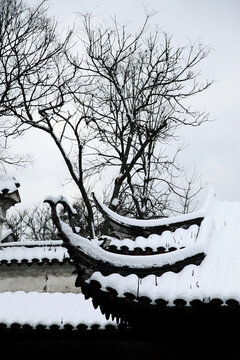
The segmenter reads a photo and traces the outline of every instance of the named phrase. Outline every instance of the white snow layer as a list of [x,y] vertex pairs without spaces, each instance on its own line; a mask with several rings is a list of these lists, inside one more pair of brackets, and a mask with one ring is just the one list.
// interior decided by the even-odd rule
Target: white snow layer
[[63,262],[65,258],[70,258],[66,248],[62,246],[62,241],[53,240],[55,241],[31,241],[13,242],[5,243],[0,245],[0,261],[6,261],[10,264],[15,259],[19,264],[24,260],[30,263],[34,260],[38,260],[40,262],[46,260],[50,262],[56,260],[59,262]]
[[172,247],[179,249],[182,247],[186,247],[195,243],[197,239],[199,228],[197,225],[191,225],[188,229],[178,228],[176,231],[172,232],[168,230],[163,232],[161,235],[153,234],[150,235],[146,238],[138,235],[135,240],[129,239],[125,239],[121,240],[111,237],[107,237],[110,241],[110,245],[115,245],[119,250],[122,246],[126,246],[130,251],[140,247],[143,251],[147,248],[151,248],[153,251],[157,251],[157,248],[163,247],[167,250]]
[[9,235],[13,234],[13,233],[11,229],[5,229],[7,230],[3,230],[2,236],[2,240],[6,239]]
[[167,225],[178,222],[182,222],[190,220],[196,218],[205,216],[206,213],[209,209],[215,197],[213,190],[210,190],[206,198],[204,203],[201,208],[197,211],[191,213],[174,216],[168,218],[154,219],[145,220],[143,219],[136,219],[122,216],[118,214],[110,209],[99,199],[95,196],[98,202],[104,211],[108,214],[109,218],[119,223],[128,225],[133,226],[137,226],[142,227]]
[[224,301],[230,299],[234,299],[240,302],[240,287],[239,283],[240,271],[240,203],[234,202],[233,203],[216,201],[208,215],[208,220],[212,220],[213,226],[211,232],[205,232],[201,239],[204,240],[204,236],[209,238],[207,254],[201,265],[188,265],[180,273],[167,272],[160,276],[150,275],[140,280],[135,274],[124,277],[116,273],[108,276],[103,276],[100,272],[95,272],[88,281],[96,280],[102,284],[102,290],[107,291],[106,288],[111,287],[117,290],[118,296],[122,297],[126,291],[132,293],[136,296],[146,296],[154,301],[161,298],[167,301],[169,306],[172,306],[175,299],[180,298],[186,300],[188,305],[192,299],[198,299],[204,302],[208,302],[214,298],[219,298]]
[[116,198],[114,198],[111,203],[113,206],[117,206],[119,202],[120,201]]
[[98,325],[101,330],[107,325],[117,326],[115,322],[110,320],[106,320],[105,316],[101,314],[100,310],[93,308],[91,300],[86,300],[82,294],[64,293],[42,293],[32,292],[26,293],[22,291],[17,292],[10,292],[0,293],[0,322],[9,326],[15,323],[22,325],[26,325],[27,324],[34,328],[38,325],[43,325],[48,328],[52,325],[57,325],[61,329],[67,324],[69,324],[76,328],[79,325],[86,325],[89,330],[94,325]]
[[118,267],[128,266],[130,268],[142,268],[159,267],[168,264],[173,264],[186,258],[206,251],[207,241],[212,230],[212,223],[211,219],[205,219],[202,223],[199,233],[194,244],[176,251],[163,253],[164,254],[144,255],[138,255],[140,256],[118,254],[109,252],[99,246],[99,242],[96,240],[90,240],[73,233],[71,228],[68,225],[61,223],[64,232],[73,246],[79,248],[82,252],[98,261],[102,261]]
[[14,177],[3,173],[1,173],[0,176],[0,194],[2,194],[4,189],[8,191],[8,193],[12,193],[16,191],[17,189],[18,182],[17,181]]
[[45,197],[44,201],[50,201],[55,204],[61,203],[62,202],[67,204],[71,211],[74,216],[75,214],[76,216],[77,212],[75,208],[74,209],[70,202],[66,197],[62,195],[56,196],[49,195]]

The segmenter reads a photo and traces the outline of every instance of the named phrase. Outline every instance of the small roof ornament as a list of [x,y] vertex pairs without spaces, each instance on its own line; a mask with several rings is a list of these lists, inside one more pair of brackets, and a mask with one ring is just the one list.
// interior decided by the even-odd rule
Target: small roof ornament
[[16,192],[14,191],[18,191],[19,186],[20,188],[20,183],[12,176],[4,173],[0,173],[0,195],[10,194]]
[[12,176],[4,173],[0,173],[0,242],[2,242],[2,228],[3,224],[6,220],[6,213],[9,208],[17,203],[21,202],[21,199],[18,190],[19,186],[20,188],[20,183]]

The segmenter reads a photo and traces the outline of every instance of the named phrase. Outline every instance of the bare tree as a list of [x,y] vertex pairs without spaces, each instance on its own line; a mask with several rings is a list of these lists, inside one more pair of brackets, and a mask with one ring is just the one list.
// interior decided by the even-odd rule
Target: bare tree
[[167,157],[164,150],[169,142],[175,138],[175,133],[178,128],[186,125],[197,126],[208,120],[207,114],[193,110],[186,104],[191,97],[207,89],[211,82],[200,85],[195,67],[207,56],[207,51],[200,45],[174,49],[169,36],[158,31],[151,33],[148,29],[149,15],[139,31],[134,35],[127,33],[126,26],[119,26],[115,19],[112,26],[94,28],[89,15],[83,15],[83,33],[81,39],[85,49],[81,55],[75,56],[75,49],[72,45],[72,31],[68,32],[63,40],[57,36],[57,24],[46,16],[45,1],[36,7],[28,7],[20,0],[0,0],[0,83],[1,95],[0,99],[1,135],[7,140],[22,134],[30,128],[35,128],[49,135],[59,150],[73,180],[81,194],[86,209],[85,213],[90,238],[95,236],[93,207],[89,197],[87,180],[95,174],[107,174],[103,171],[111,169],[112,185],[109,198],[110,205],[113,209],[142,218],[163,215],[163,209],[172,210],[171,194],[185,198],[187,186],[180,185],[176,182],[183,170],[175,160],[179,150],[171,157]]
[[[198,79],[197,65],[208,55],[208,51],[200,44],[174,49],[171,38],[165,33],[146,31],[150,16],[146,16],[146,21],[136,35],[128,33],[125,26],[120,26],[114,18],[112,26],[105,27],[102,25],[94,27],[91,16],[87,14],[83,15],[85,54],[79,59],[72,60],[77,69],[81,70],[81,74],[86,80],[86,86],[81,88],[79,93],[75,93],[75,99],[85,116],[86,124],[92,131],[94,139],[98,139],[98,143],[88,143],[92,160],[88,173],[101,172],[104,168],[116,169],[110,196],[110,208],[142,218],[165,215],[167,210],[174,210],[170,198],[173,193],[183,201],[187,195],[188,183],[180,186],[179,177],[184,175],[184,169],[178,165],[177,158],[180,149],[171,157],[164,152],[167,144],[173,141],[177,129],[181,126],[198,126],[208,120],[208,114],[194,110],[188,105],[189,99],[205,90],[210,86],[211,82],[201,84]],[[191,179],[196,181],[196,176]]]
[[[4,225],[5,229],[10,229],[18,241],[27,240],[34,240],[38,241],[45,240],[59,240],[58,230],[52,220],[50,208],[45,205],[47,204],[41,204],[37,203],[31,207],[21,210],[12,211],[11,214],[7,214],[7,220]],[[82,199],[78,199],[73,202],[72,207],[76,210],[77,214],[74,221],[75,229],[83,236],[89,236],[88,226],[85,208],[85,205]],[[97,236],[101,236],[102,233],[103,221],[101,214],[94,208],[95,230]],[[67,222],[68,217],[65,211],[64,213],[64,208],[60,208],[59,213],[61,220]]]
[[6,229],[11,229],[13,233],[18,240],[54,240],[59,239],[57,230],[55,225],[53,224],[49,208],[41,204],[35,204],[32,208],[19,211],[15,211],[11,216],[7,215],[7,221],[5,225]]
[[[80,127],[83,118],[72,103],[70,107],[71,93],[74,89],[73,79],[77,73],[75,67],[67,61],[66,54],[70,49],[71,30],[66,36],[64,40],[60,39],[56,32],[56,22],[46,17],[45,1],[36,7],[28,7],[20,0],[0,0],[0,87],[1,91],[0,104],[0,115],[2,119],[1,134],[4,139],[19,136],[30,128],[36,128],[48,134],[55,143],[63,158],[73,180],[82,194],[88,213],[88,219],[90,236],[94,237],[93,217],[92,208],[84,184],[82,162],[83,141],[80,136]],[[79,160],[72,162],[68,152],[74,147],[74,157]],[[78,84],[76,90],[82,85]]]

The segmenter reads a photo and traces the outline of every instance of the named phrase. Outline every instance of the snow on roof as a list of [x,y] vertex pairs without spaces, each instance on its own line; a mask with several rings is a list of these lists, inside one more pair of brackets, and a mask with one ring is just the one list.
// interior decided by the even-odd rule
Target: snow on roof
[[208,210],[215,196],[214,190],[210,189],[205,200],[200,209],[194,212],[185,214],[178,215],[170,217],[154,219],[138,219],[127,217],[120,215],[113,211],[109,208],[94,194],[93,195],[97,202],[107,215],[111,219],[115,222],[122,224],[125,224],[129,226],[146,227],[150,227],[162,225],[168,225],[179,222],[183,222],[197,218],[203,217]]
[[[201,240],[205,240],[206,248],[206,256],[200,265],[188,265],[178,273],[169,271],[158,277],[154,275],[150,275],[140,280],[134,273],[124,277],[117,273],[112,274],[104,277],[100,272],[94,272],[87,282],[91,283],[92,280],[100,282],[101,290],[106,291],[110,288],[115,289],[119,297],[124,297],[126,292],[133,294],[136,298],[144,296],[149,298],[153,304],[157,299],[163,299],[167,301],[169,306],[173,305],[174,300],[179,299],[184,299],[189,306],[190,301],[197,299],[207,303],[216,298],[226,301],[232,299],[236,300],[240,302],[240,287],[239,283],[240,267],[240,203],[234,202],[223,202],[216,200],[205,219],[212,223],[212,230],[204,233]],[[182,250],[178,250],[170,254],[176,253]]]
[[63,330],[65,325],[71,325],[75,329],[80,325],[85,325],[89,330],[93,325],[98,325],[100,329],[104,329],[107,325],[117,326],[115,321],[107,320],[101,313],[99,309],[94,309],[91,300],[85,300],[83,294],[63,293],[42,293],[32,292],[26,293],[22,291],[17,292],[10,292],[0,293],[0,324],[4,324],[9,327],[14,324],[29,325],[34,328],[39,325],[42,325],[48,328],[54,324]]
[[188,229],[179,228],[173,232],[168,230],[163,232],[161,235],[156,234],[152,234],[146,238],[142,236],[138,236],[135,240],[129,239],[124,239],[120,240],[116,238],[110,237],[105,237],[110,241],[110,245],[114,245],[119,250],[124,246],[126,246],[130,252],[137,248],[144,250],[147,248],[152,248],[155,252],[160,247],[167,249],[174,248],[179,249],[186,246],[193,245],[196,241],[198,234],[199,226],[195,225],[191,225]]
[[0,175],[0,194],[11,193],[15,192],[20,185],[18,181],[12,176],[2,173]]
[[182,261],[188,257],[192,257],[200,253],[204,253],[207,245],[208,236],[212,229],[211,222],[204,220],[197,238],[193,244],[173,252],[167,252],[163,254],[131,256],[109,252],[100,247],[98,240],[90,240],[82,237],[72,232],[72,229],[68,225],[61,223],[63,231],[70,240],[71,244],[86,255],[97,261],[101,261],[112,266],[118,267],[139,268],[158,268],[165,265]]
[[[204,249],[206,256],[200,265],[186,265],[184,269],[177,273],[170,271],[166,272],[160,276],[150,275],[140,279],[134,274],[122,276],[118,273],[104,276],[96,270],[87,281],[89,284],[93,280],[99,282],[103,291],[107,291],[111,288],[115,289],[119,297],[124,297],[124,293],[130,293],[137,297],[146,296],[154,303],[158,299],[165,299],[171,307],[174,300],[180,298],[185,300],[188,304],[194,299],[198,299],[204,302],[208,302],[212,299],[219,298],[223,300],[234,299],[240,302],[240,287],[239,283],[240,265],[240,203],[234,202],[223,202],[215,199],[205,216],[198,235],[191,238],[192,226],[184,230],[177,230],[171,234],[179,232],[180,239],[185,234],[190,240],[190,244],[184,249],[180,249],[169,253],[147,256],[133,256],[110,253],[101,248],[97,240],[89,240],[70,233],[71,240],[76,245],[92,256],[120,266],[140,266],[157,266],[166,262],[179,260],[179,256],[183,258],[187,255],[192,255],[194,247],[199,251]],[[55,260],[62,262],[70,257],[67,251],[62,245],[62,241],[25,241],[20,242],[1,244],[0,249],[0,261],[10,263],[15,258],[19,263],[25,259],[30,262],[37,258],[40,262],[46,259],[50,261]],[[162,240],[166,241],[166,234],[162,233]],[[151,241],[160,239],[153,235]],[[70,231],[68,226],[65,231]]]
[[56,259],[60,264],[67,260],[70,260],[68,252],[66,248],[62,246],[62,241],[55,240],[53,241],[28,241],[12,242],[0,244],[0,264],[5,262],[5,263],[9,264],[14,261],[18,263],[25,261],[29,263],[36,261],[40,262],[46,261],[51,262]]
[[[102,243],[97,239],[90,240],[74,233],[70,226],[61,221],[60,221],[62,229],[65,235],[69,239],[69,244],[80,252],[88,256],[98,262],[102,262],[111,266],[118,267],[119,269],[124,267],[133,268],[140,268],[142,269],[147,268],[151,269],[162,267],[166,265],[171,265],[175,263],[180,262],[188,258],[196,256],[201,253],[204,253],[208,245],[208,241],[213,228],[212,217],[206,217],[202,222],[197,236],[188,246],[172,252],[167,252],[163,254],[145,255],[134,256],[119,254],[107,251],[99,245]],[[213,205],[215,199],[211,198],[211,204]],[[208,205],[207,209],[209,210],[212,206]]]

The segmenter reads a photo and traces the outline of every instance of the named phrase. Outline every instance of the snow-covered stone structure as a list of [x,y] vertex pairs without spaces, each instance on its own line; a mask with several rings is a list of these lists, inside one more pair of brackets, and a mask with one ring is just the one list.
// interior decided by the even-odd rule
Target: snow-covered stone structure
[[74,267],[67,251],[62,245],[62,241],[14,241],[14,235],[9,231],[2,232],[2,226],[6,219],[6,212],[12,206],[21,201],[18,189],[20,186],[19,182],[12,176],[5,174],[0,174],[0,254],[0,293],[21,291],[42,293],[43,292],[53,293],[58,292],[65,293],[69,292],[74,293],[80,293],[82,290],[75,287],[75,281],[76,275],[72,274],[74,270]]
[[18,189],[20,185],[18,181],[13,177],[3,173],[1,174],[0,175],[0,242],[4,241],[3,240],[7,241],[7,238],[10,238],[11,233],[8,233],[3,239],[3,234],[2,227],[3,229],[3,224],[6,220],[6,213],[8,209],[21,201]]

